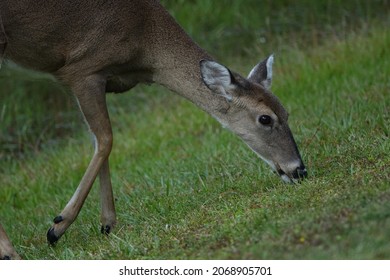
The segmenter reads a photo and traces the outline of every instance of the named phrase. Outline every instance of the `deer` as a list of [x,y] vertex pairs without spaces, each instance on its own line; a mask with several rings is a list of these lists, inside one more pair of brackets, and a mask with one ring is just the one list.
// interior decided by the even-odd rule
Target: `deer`
[[[88,166],[73,195],[60,213],[55,217],[47,235],[48,244],[55,244],[76,219],[97,177],[100,182],[101,206],[101,232],[108,235],[116,224],[116,216],[109,164],[109,157],[113,144],[113,135],[106,103],[106,93],[124,93],[138,84],[159,84],[185,98],[213,117],[223,126],[238,136],[286,183],[301,182],[308,174],[288,124],[288,114],[279,100],[271,91],[273,54],[261,61],[244,77],[219,63],[194,42],[163,6],[157,0],[118,0],[114,1],[100,0],[0,0],[0,57],[29,69],[50,74],[61,84],[73,93],[94,141],[94,152]],[[0,223],[0,259],[20,259],[4,229]]]

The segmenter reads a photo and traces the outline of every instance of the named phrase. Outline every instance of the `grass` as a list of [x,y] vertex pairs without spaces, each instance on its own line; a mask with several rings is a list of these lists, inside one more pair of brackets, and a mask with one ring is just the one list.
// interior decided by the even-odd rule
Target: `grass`
[[[226,6],[212,18],[206,5],[221,5],[210,1],[180,3],[173,13],[191,34],[232,69],[246,74],[257,60],[274,49],[276,56],[273,90],[280,98],[290,113],[290,124],[309,170],[309,179],[298,185],[285,185],[238,139],[193,105],[160,87],[137,87],[128,94],[107,96],[116,141],[110,159],[119,225],[108,238],[99,233],[99,200],[98,185],[93,189],[76,221],[54,248],[46,245],[45,234],[52,221],[71,196],[87,165],[92,152],[92,146],[70,97],[48,78],[42,79],[20,70],[9,70],[1,73],[0,112],[1,128],[0,145],[0,207],[1,219],[19,253],[26,259],[390,259],[390,194],[389,87],[390,65],[388,19],[384,16],[388,11],[387,1],[372,1],[370,7],[365,1],[303,1],[295,6],[289,1],[268,1],[264,12],[274,11],[268,26],[247,12],[254,5]],[[240,44],[226,51],[221,46],[234,44],[227,30],[254,30],[254,25],[263,26],[274,36],[259,46],[249,46],[228,57]],[[291,22],[302,20],[302,28],[292,32],[283,14],[298,10],[304,12],[291,14]],[[337,13],[344,13],[346,19],[339,22]],[[208,28],[205,18],[210,20],[215,29]],[[247,43],[252,37],[243,34],[243,42]],[[304,3],[311,3],[305,11],[300,9]],[[202,41],[208,35],[216,40]],[[314,18],[309,15],[317,11],[320,15]],[[173,10],[172,1],[164,1]],[[326,20],[326,24],[320,26],[317,22]]]

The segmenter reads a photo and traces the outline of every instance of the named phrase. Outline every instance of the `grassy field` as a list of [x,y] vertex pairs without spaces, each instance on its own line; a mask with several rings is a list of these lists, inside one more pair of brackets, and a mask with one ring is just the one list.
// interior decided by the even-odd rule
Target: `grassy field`
[[192,104],[158,86],[140,86],[123,95],[109,95],[108,100],[114,133],[114,147],[110,160],[119,224],[109,237],[100,235],[98,185],[93,189],[78,218],[54,248],[46,244],[46,232],[77,186],[93,152],[91,142],[70,95],[51,79],[9,66],[0,71],[0,217],[18,252],[26,259],[390,259],[390,57],[389,2],[385,1],[266,1],[260,6],[256,1],[211,1],[194,1],[162,1],[188,32],[222,63],[245,75],[258,60],[273,52],[275,56],[273,89],[290,113],[290,124],[309,172],[309,178],[301,184],[287,186],[278,178],[237,138]]

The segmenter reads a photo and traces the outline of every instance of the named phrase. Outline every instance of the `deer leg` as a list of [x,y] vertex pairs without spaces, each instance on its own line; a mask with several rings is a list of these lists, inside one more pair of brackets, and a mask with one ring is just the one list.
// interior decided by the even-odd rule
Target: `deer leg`
[[[47,233],[47,239],[50,244],[55,243],[64,233],[69,226],[73,223],[80,211],[85,201],[98,174],[105,162],[108,162],[108,158],[111,151],[112,143],[112,131],[106,104],[105,93],[105,79],[97,75],[87,77],[81,81],[71,84],[71,87],[78,101],[80,108],[91,131],[95,138],[95,152],[83,177],[71,199],[59,215],[54,219],[54,223]],[[108,164],[107,168],[103,168],[102,175],[104,181],[109,180],[108,173]],[[111,184],[107,184],[108,188],[111,188]]]
[[20,259],[20,257],[16,252],[11,243],[4,229],[0,223],[0,260],[19,259]]
[[115,225],[116,221],[116,216],[115,207],[112,188],[109,169],[109,162],[107,158],[103,164],[100,170],[99,175],[100,184],[101,198],[101,232],[104,234],[109,234],[111,230]]

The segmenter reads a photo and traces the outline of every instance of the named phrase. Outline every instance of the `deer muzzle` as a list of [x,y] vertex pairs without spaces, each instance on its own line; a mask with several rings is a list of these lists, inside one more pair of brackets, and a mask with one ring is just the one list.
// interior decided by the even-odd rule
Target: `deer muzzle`
[[308,176],[308,174],[306,168],[302,162],[300,161],[298,165],[296,164],[288,166],[284,168],[281,168],[279,164],[274,163],[275,168],[277,173],[278,173],[282,180],[288,183],[291,183],[300,182]]

